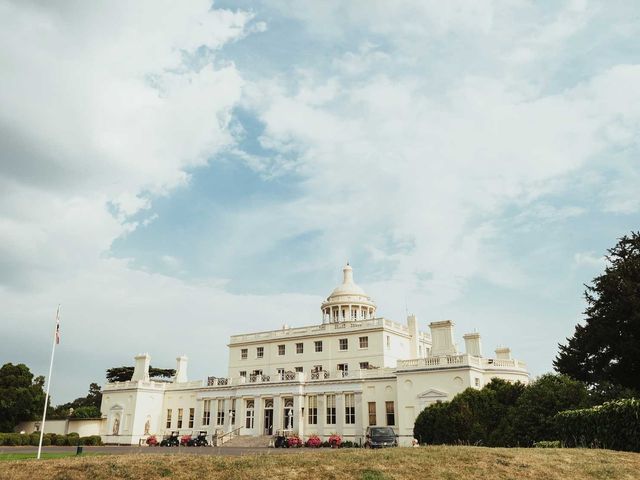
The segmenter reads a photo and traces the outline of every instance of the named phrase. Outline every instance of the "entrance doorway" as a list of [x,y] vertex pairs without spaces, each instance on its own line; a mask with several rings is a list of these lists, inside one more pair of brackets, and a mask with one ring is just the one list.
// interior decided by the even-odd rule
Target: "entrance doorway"
[[273,421],[274,417],[273,412],[273,399],[265,399],[264,418],[264,435],[273,435]]

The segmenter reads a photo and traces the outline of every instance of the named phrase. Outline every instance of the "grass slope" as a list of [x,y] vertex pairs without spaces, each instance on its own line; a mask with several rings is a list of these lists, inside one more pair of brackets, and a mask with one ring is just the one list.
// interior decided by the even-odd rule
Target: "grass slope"
[[392,449],[379,451],[357,450],[339,450],[305,451],[292,455],[253,455],[234,457],[225,457],[205,455],[109,455],[88,457],[52,459],[38,462],[30,460],[0,462],[0,479],[28,479],[67,480],[88,479],[95,480],[112,479],[147,480],[151,478],[192,479],[350,479],[373,480],[395,479],[454,480],[483,479],[638,479],[640,475],[640,454],[599,450],[575,449],[495,449],[476,447],[447,447],[442,446],[411,449]]

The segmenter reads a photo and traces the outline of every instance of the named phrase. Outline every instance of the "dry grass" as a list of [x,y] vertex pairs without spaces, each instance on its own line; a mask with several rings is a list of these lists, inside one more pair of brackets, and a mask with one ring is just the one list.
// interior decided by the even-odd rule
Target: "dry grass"
[[256,455],[236,457],[226,457],[203,455],[111,455],[88,457],[54,459],[45,461],[0,461],[0,479],[94,480],[115,479],[145,480],[162,478],[181,479],[353,479],[372,480],[395,479],[445,480],[488,479],[640,479],[640,454],[586,449],[494,449],[475,447],[427,447],[415,449],[393,449],[378,451],[354,450],[339,450],[304,451],[290,455]]

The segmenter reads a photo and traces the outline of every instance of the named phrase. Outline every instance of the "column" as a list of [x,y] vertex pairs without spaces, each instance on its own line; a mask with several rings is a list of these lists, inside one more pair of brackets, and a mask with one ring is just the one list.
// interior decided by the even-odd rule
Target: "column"
[[344,393],[336,393],[336,429],[338,433],[342,436],[344,433],[345,409],[345,404]]
[[[364,425],[362,392],[355,392],[355,410],[356,414],[355,425],[355,434],[359,436],[364,436],[365,429]],[[353,441],[359,442],[361,438],[357,437]],[[362,442],[364,443],[364,439]]]
[[352,305],[349,305],[349,314],[348,312],[349,317],[349,321],[350,323],[353,319],[352,314]]
[[293,430],[298,432],[298,435],[302,438],[304,434],[304,418],[303,414],[304,408],[304,396],[300,395],[294,395],[293,402]]
[[236,400],[236,428],[241,427],[239,434],[246,434],[245,421],[246,423],[246,407],[245,409],[247,399],[244,397],[238,397]]
[[[323,436],[324,432],[324,428],[326,419],[326,408],[325,395],[319,393],[317,396],[318,413],[317,420],[317,424],[315,427],[319,436],[324,440]],[[310,427],[311,430],[314,427]]]
[[260,436],[264,435],[264,399],[260,396],[255,396],[254,423],[254,429],[257,435]]
[[231,429],[230,413],[229,411],[231,407],[231,403],[229,398],[225,398],[224,401],[224,424],[223,426],[225,433],[229,432]]
[[273,433],[275,434],[276,430],[283,430],[283,413],[284,403],[281,396],[274,396],[273,401],[274,405],[273,416],[274,414],[273,425]]

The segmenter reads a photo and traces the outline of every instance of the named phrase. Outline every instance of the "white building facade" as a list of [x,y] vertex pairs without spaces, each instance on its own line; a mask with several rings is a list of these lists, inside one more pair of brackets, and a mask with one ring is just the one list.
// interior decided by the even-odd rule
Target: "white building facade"
[[150,435],[163,436],[174,430],[184,434],[205,431],[212,435],[230,432],[248,436],[272,436],[278,431],[294,432],[304,439],[315,433],[324,440],[336,432],[346,439],[361,443],[367,425],[393,426],[402,445],[411,443],[415,418],[429,404],[450,399],[467,388],[480,388],[494,378],[527,383],[529,378],[525,364],[512,358],[509,348],[496,349],[494,358],[483,357],[479,333],[464,334],[465,352],[459,352],[454,339],[453,322],[449,320],[429,323],[429,332],[420,331],[416,317],[410,314],[405,325],[376,316],[376,304],[353,280],[353,269],[348,265],[343,268],[343,281],[321,305],[322,323],[310,326],[236,335],[230,337],[228,377],[222,378],[210,377],[205,381],[187,381],[187,357],[178,357],[176,374],[171,382],[152,381],[149,377],[150,356],[146,354],[135,356],[135,370],[131,381],[110,383],[104,387],[101,410],[103,417],[102,436],[105,443],[138,444]]

